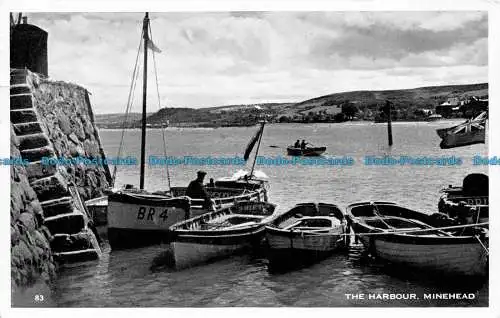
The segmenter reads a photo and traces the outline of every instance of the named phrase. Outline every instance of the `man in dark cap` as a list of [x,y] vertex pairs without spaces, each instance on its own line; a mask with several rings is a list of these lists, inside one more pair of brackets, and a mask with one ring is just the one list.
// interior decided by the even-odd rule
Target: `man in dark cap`
[[192,199],[203,199],[205,200],[204,204],[204,208],[209,209],[212,205],[212,203],[210,199],[210,196],[206,190],[203,184],[204,178],[207,172],[203,171],[198,171],[197,174],[197,179],[191,181],[186,190],[186,196],[188,196]]

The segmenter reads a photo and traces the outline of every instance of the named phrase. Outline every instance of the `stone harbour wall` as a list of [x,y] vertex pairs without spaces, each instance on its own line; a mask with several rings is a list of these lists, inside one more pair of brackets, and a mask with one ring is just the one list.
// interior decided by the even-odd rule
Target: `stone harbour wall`
[[95,125],[87,91],[82,87],[72,84],[47,80],[25,69],[12,69],[11,74],[10,100],[11,126],[11,156],[28,161],[27,166],[17,165],[11,166],[11,235],[12,239],[11,252],[12,284],[14,289],[19,286],[27,286],[39,278],[50,279],[55,272],[55,264],[100,258],[101,251],[85,206],[84,201],[102,195],[104,190],[109,184],[111,179],[108,167],[104,166],[78,164],[62,165],[45,165],[42,161],[43,157],[55,159],[80,157],[93,158],[104,158],[104,154]]
[[[11,165],[11,225],[11,275],[13,290],[14,293],[17,286],[25,286],[33,283],[41,279],[47,282],[55,275],[56,264],[53,258],[50,246],[50,241],[52,237],[47,227],[43,225],[43,211],[36,194],[29,183],[26,169],[20,165]],[[19,146],[19,141],[11,128],[11,158],[20,157]]]

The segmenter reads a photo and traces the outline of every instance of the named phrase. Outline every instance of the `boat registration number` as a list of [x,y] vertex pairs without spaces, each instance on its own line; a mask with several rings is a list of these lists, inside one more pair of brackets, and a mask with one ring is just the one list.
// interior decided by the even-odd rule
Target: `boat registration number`
[[[154,221],[154,217],[157,211],[154,207],[150,207],[148,208],[144,207],[140,207],[137,214],[137,220],[139,220]],[[169,209],[163,209],[165,210],[158,209],[159,214],[158,219],[160,219],[164,222],[168,219],[169,211]]]

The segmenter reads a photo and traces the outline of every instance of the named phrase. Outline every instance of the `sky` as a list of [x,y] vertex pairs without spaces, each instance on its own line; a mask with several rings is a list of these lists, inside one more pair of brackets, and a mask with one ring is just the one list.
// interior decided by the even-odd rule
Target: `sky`
[[[488,81],[488,17],[486,12],[474,11],[383,12],[220,12],[150,13],[153,42],[163,51],[155,56],[157,68],[160,103],[158,101],[152,57],[149,64],[148,111],[156,111],[160,107],[201,107],[272,102],[296,102],[332,93],[357,90],[399,89],[438,85],[480,83]],[[73,82],[89,89],[95,113],[124,113],[140,39],[143,13],[29,13],[29,23],[37,25],[48,32],[49,75],[52,79]],[[136,92],[132,111],[141,111],[141,85],[139,81]]]

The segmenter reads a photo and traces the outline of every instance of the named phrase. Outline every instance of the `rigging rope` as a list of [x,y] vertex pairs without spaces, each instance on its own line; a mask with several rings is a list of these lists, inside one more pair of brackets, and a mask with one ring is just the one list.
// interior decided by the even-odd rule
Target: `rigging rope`
[[[155,52],[156,51],[152,50],[155,77],[156,81],[157,94],[158,100],[158,109],[161,110],[161,106],[159,88],[157,70],[157,68],[155,56]],[[163,143],[163,147],[165,159],[167,158],[166,144],[165,131],[164,126],[162,121],[161,125],[162,125],[161,129],[162,133]],[[169,169],[168,164],[165,164],[166,168],[168,187],[169,191],[171,189],[171,185]],[[151,25],[149,25],[150,38],[152,43],[154,43],[152,34]]]
[[[138,69],[138,63],[141,46],[143,42],[143,37],[141,33],[141,39],[138,47],[135,64],[132,76],[129,93],[126,108],[125,115],[125,119],[123,120],[121,136],[119,147],[117,155],[117,159],[120,158],[123,146],[126,124],[128,120],[129,114],[132,105],[138,74],[139,74]],[[113,169],[113,173],[112,178],[111,187],[114,187],[116,178],[117,169],[117,165],[115,164]]]

